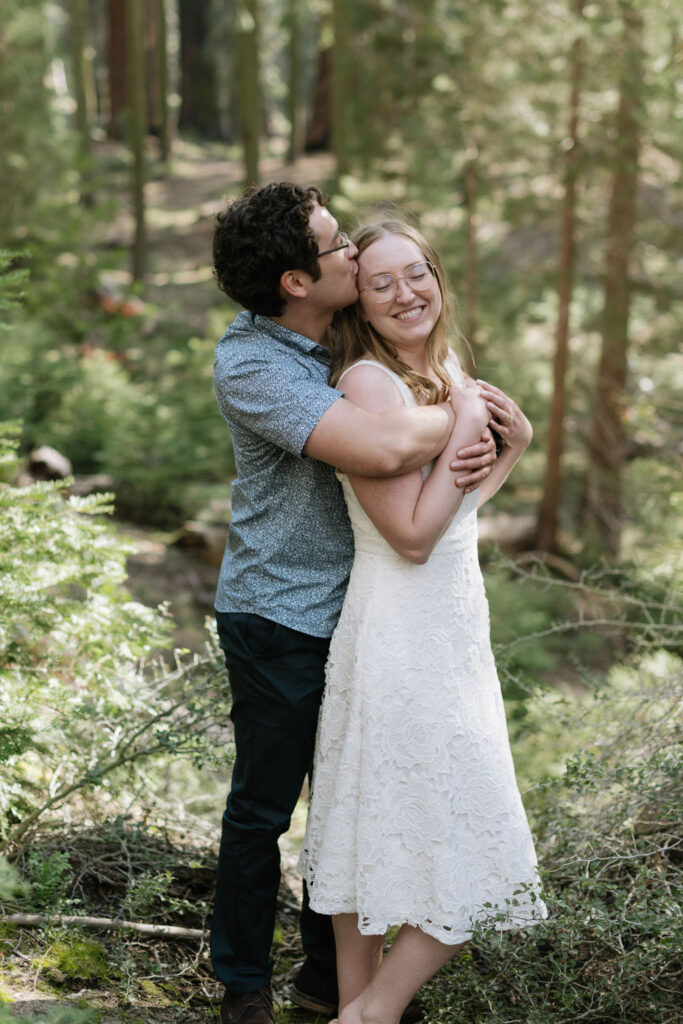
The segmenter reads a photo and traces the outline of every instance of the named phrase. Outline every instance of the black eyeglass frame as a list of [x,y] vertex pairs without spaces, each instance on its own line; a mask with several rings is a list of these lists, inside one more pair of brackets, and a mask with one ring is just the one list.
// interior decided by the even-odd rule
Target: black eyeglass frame
[[345,240],[342,244],[318,253],[315,257],[308,261],[303,265],[313,262],[321,257],[341,250],[349,247],[350,243],[350,239],[346,232],[340,231],[339,234],[341,238]]

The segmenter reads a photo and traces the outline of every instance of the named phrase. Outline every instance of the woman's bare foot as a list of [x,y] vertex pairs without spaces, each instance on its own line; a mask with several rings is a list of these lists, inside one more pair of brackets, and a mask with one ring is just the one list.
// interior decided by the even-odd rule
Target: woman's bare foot
[[363,997],[364,993],[342,1009],[339,1014],[338,1024],[392,1024],[392,1018],[378,1015]]

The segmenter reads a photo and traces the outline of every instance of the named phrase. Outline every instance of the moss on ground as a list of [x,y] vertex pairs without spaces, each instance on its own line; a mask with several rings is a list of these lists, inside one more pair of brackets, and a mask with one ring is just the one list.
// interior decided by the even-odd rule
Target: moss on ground
[[70,941],[59,940],[53,943],[40,958],[38,965],[51,981],[58,985],[96,985],[108,979],[108,967],[105,949],[100,943],[92,940],[78,938]]

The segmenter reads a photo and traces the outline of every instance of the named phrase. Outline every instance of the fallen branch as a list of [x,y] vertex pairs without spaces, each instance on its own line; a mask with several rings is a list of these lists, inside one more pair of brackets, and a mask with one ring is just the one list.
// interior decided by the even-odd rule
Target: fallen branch
[[46,924],[56,924],[62,926],[70,926],[74,925],[94,930],[130,930],[140,934],[161,938],[190,939],[205,939],[209,934],[207,930],[186,928],[177,926],[149,924],[122,920],[93,917],[62,915],[49,916],[38,914],[28,914],[16,913],[0,917],[0,922],[32,927],[39,927]]

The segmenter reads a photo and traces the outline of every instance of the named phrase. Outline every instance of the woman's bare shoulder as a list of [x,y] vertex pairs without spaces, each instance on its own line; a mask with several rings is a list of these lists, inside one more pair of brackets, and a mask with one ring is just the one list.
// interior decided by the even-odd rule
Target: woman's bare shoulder
[[346,398],[354,404],[371,412],[379,413],[403,406],[405,402],[398,386],[395,382],[393,373],[379,364],[367,361],[359,361],[348,369],[336,386],[343,391]]

